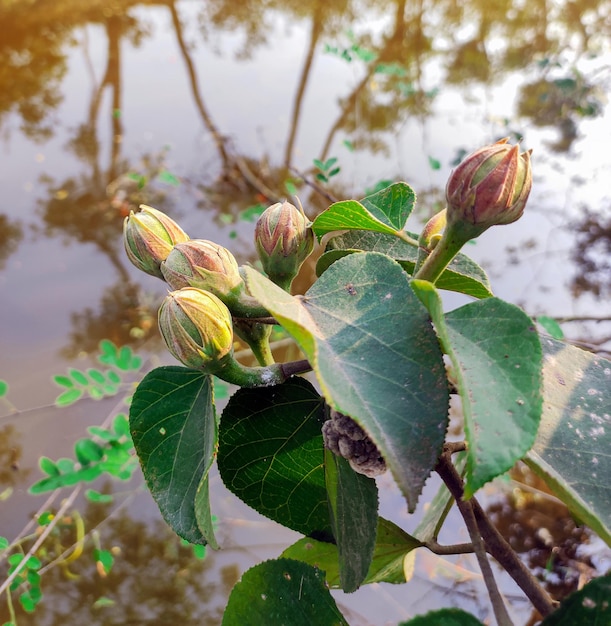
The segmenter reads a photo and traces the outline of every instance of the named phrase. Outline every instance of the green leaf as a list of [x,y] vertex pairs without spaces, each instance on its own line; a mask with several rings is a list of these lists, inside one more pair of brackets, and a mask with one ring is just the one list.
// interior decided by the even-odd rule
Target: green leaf
[[69,377],[60,375],[53,376],[53,380],[57,385],[70,389],[74,387],[74,382]]
[[440,161],[430,156],[428,156],[429,167],[430,166],[432,170],[438,170],[442,167]]
[[[403,565],[404,559],[408,553],[422,545],[419,541],[391,522],[382,518],[378,518],[376,537],[372,560],[363,584],[368,584],[376,582],[384,582],[398,584],[406,582]],[[340,588],[339,558],[338,549],[336,544],[320,541],[307,537],[299,540],[283,552],[281,556],[299,560],[320,568],[325,571],[327,583],[333,588]]]
[[85,493],[85,497],[91,502],[98,503],[111,503],[114,499],[113,495],[101,493],[92,489],[88,489]]
[[8,383],[4,380],[0,379],[0,398],[6,396],[8,391],[9,387]]
[[418,616],[406,622],[402,622],[397,626],[483,626],[483,623],[472,615],[460,609],[452,608],[448,608],[430,612],[424,615]]
[[219,433],[218,467],[222,479],[229,490],[258,512],[296,531],[328,540],[332,538],[325,485],[323,461],[324,452],[321,428],[325,418],[323,401],[311,384],[301,378],[293,378],[283,384],[267,388],[240,389],[232,397],[222,414]]
[[559,323],[553,318],[546,316],[540,316],[535,319],[553,339],[560,340],[564,339],[564,334],[562,329]]
[[543,415],[535,444],[525,460],[532,469],[543,478],[552,490],[580,520],[588,525],[611,547],[611,484],[608,479],[611,474],[611,401],[610,385],[611,379],[611,361],[553,339],[543,338],[542,343],[544,355],[543,380]]
[[105,573],[109,573],[114,563],[114,558],[110,551],[106,550],[95,549],[93,553],[94,560],[101,563]]
[[83,395],[83,389],[70,389],[63,393],[58,396],[55,401],[56,406],[60,407],[64,407],[74,403]]
[[209,476],[210,466],[202,477],[195,496],[195,514],[197,525],[202,535],[206,539],[206,543],[213,549],[219,549],[219,545],[215,536],[215,530],[214,517],[212,516],[211,509],[209,489]]
[[42,471],[50,476],[59,476],[60,472],[55,462],[48,458],[43,456],[39,458],[39,466]]
[[453,372],[461,399],[468,450],[465,496],[470,497],[486,483],[510,469],[533,445],[541,417],[542,403],[542,356],[541,345],[532,321],[520,308],[496,298],[490,298],[472,303],[443,315],[441,299],[432,283],[413,279],[412,285],[430,311],[443,348],[452,361]]
[[[326,250],[317,263],[316,271],[319,276],[336,260],[347,254],[359,251],[373,251],[385,254],[398,262],[411,275],[414,269],[418,252],[417,248],[398,238],[387,234],[362,231],[351,231],[341,235],[334,237],[328,241]],[[484,270],[466,255],[459,253],[452,261],[436,282],[438,288],[459,292],[479,299],[492,296],[491,286]],[[415,239],[419,238],[415,233],[406,233]]]
[[121,436],[129,438],[131,441],[131,435],[129,423],[128,419],[126,415],[122,413],[117,414],[113,421],[113,429],[116,434],[121,437]]
[[591,626],[598,625],[602,626],[611,624],[611,574],[609,573],[587,583],[582,589],[572,594],[565,599],[557,610],[543,620],[540,626]]
[[76,457],[81,465],[86,465],[99,460],[104,456],[104,450],[100,445],[89,439],[84,438],[77,441],[74,448]]
[[242,626],[268,624],[283,624],[293,626],[348,626],[348,622],[343,617],[325,584],[324,573],[304,563],[288,559],[278,559],[263,562],[244,573],[241,580],[233,587],[222,621],[222,626]]
[[334,536],[338,547],[341,587],[347,594],[356,591],[366,577],[371,563],[376,537],[377,523],[378,493],[375,480],[354,471],[347,460],[336,455],[329,450],[325,450],[325,478]]
[[4,550],[9,546],[9,542],[7,538],[0,536],[0,550]]
[[327,403],[338,411],[353,418],[367,433],[376,445],[407,499],[409,510],[413,511],[425,481],[435,464],[445,437],[449,396],[444,364],[438,341],[431,326],[428,313],[409,287],[407,276],[399,265],[386,256],[376,253],[366,252],[347,256],[335,262],[303,297],[290,296],[253,269],[245,268],[248,286],[251,292],[296,340],[312,365]]
[[157,503],[165,520],[178,535],[195,544],[205,543],[206,539],[202,534],[196,519],[195,500],[198,487],[202,478],[208,471],[214,459],[217,439],[217,425],[214,410],[211,378],[198,371],[176,366],[158,368],[147,374],[136,389],[130,409],[130,427],[132,437],[148,487]]
[[102,385],[106,383],[106,378],[103,373],[99,370],[93,368],[87,369],[87,374],[91,380],[98,383]]
[[89,385],[89,380],[85,374],[79,370],[74,368],[70,368],[68,372],[69,376],[75,382],[80,385],[85,386]]
[[170,172],[166,170],[159,172],[157,177],[159,181],[168,184],[172,186],[180,186],[180,179],[176,176]]
[[313,230],[319,239],[326,233],[341,230],[364,230],[392,234],[402,231],[409,216],[414,208],[416,197],[412,189],[405,183],[399,182],[365,198],[360,202],[353,200],[341,201],[333,204],[315,219],[312,226]]

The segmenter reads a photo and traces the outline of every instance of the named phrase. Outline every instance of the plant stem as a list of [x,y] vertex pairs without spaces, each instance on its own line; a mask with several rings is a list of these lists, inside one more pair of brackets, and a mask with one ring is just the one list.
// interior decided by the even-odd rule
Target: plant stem
[[466,241],[454,237],[451,230],[446,230],[442,238],[429,254],[413,277],[419,279],[428,281],[434,283],[463,246]]
[[436,470],[454,497],[460,512],[465,522],[491,601],[496,619],[499,626],[512,626],[512,622],[507,611],[504,601],[496,584],[490,563],[487,557],[485,546],[476,520],[471,501],[463,501],[463,489],[461,484],[453,481],[454,475],[462,482],[459,475],[455,471],[449,452],[444,452],[439,459]]
[[[487,550],[508,573],[522,590],[543,617],[552,613],[556,609],[553,601],[537,580],[530,572],[501,534],[492,523],[479,503],[475,498],[471,498],[472,508],[478,528]],[[444,451],[439,460],[436,469],[457,502],[461,502],[464,491],[462,479],[455,469],[450,459],[451,450],[444,447]]]
[[291,377],[311,370],[311,366],[307,360],[303,360],[285,363],[276,363],[263,367],[248,367],[241,364],[230,354],[230,358],[226,359],[218,369],[209,372],[223,380],[241,387],[251,388],[272,386],[281,384]]

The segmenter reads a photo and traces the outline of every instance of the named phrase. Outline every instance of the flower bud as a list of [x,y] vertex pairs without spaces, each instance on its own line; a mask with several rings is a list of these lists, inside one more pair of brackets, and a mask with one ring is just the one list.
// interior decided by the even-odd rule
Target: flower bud
[[449,225],[465,222],[475,226],[475,237],[492,225],[507,224],[515,221],[521,217],[532,186],[530,151],[519,153],[519,145],[510,146],[507,138],[480,149],[465,158],[451,175],[446,185],[447,217]]
[[140,205],[141,210],[137,213],[131,212],[124,222],[123,235],[126,253],[131,262],[139,269],[149,274],[163,279],[160,267],[161,263],[167,258],[174,245],[189,240],[188,235],[170,218],[160,211],[145,205]]
[[237,261],[229,250],[213,242],[200,239],[193,239],[176,245],[169,254],[167,258],[161,265],[161,271],[166,281],[172,289],[177,290],[188,286],[206,290],[217,296],[227,304],[226,297],[231,292],[237,293],[243,289],[244,281],[240,275]]
[[292,281],[297,274],[302,264],[312,251],[314,243],[314,237],[310,224],[301,207],[299,209],[288,202],[274,204],[266,209],[258,219],[255,229],[255,242],[258,254],[264,270],[271,280],[283,288],[288,290]]
[[187,287],[169,293],[163,301],[159,310],[159,329],[169,351],[187,367],[206,370],[212,373],[223,364],[223,360],[228,356],[232,359],[233,345],[233,331],[231,314],[225,305],[212,293],[196,288]]

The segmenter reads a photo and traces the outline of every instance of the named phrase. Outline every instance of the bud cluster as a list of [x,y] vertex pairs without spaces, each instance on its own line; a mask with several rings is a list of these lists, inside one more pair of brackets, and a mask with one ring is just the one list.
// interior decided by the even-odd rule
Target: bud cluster
[[[161,211],[142,205],[138,213],[130,213],[124,224],[124,244],[128,258],[138,269],[166,281],[171,289],[159,309],[159,325],[161,334],[170,352],[186,366],[218,374],[221,370],[234,378],[240,366],[233,361],[234,322],[239,336],[247,342],[261,365],[272,366],[273,357],[269,348],[270,327],[257,319],[269,320],[269,312],[248,294],[237,261],[230,251],[214,242],[203,239],[191,239],[179,225]],[[255,241],[264,269],[271,279],[288,289],[303,262],[312,250],[314,239],[310,224],[302,211],[286,201],[269,207],[261,216],[255,228]],[[258,378],[251,373],[247,381],[256,383]],[[262,374],[267,384],[271,378]]]

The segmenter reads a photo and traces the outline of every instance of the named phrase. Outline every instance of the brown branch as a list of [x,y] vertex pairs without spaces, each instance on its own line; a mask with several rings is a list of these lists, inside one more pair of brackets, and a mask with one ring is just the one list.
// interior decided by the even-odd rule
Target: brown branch
[[496,584],[490,563],[486,553],[486,549],[475,515],[473,507],[473,500],[464,500],[462,480],[456,471],[451,461],[451,453],[448,449],[441,456],[436,467],[437,472],[448,487],[455,500],[459,510],[465,522],[490,598],[496,619],[500,626],[511,626],[512,622],[507,611],[504,601]]
[[[473,497],[470,501],[472,509],[478,528],[487,550],[515,581],[543,617],[552,613],[555,608],[554,602],[527,568],[490,520],[477,500]],[[445,448],[435,468],[454,497],[457,503],[463,502],[464,489],[462,479],[451,462],[450,453]]]

